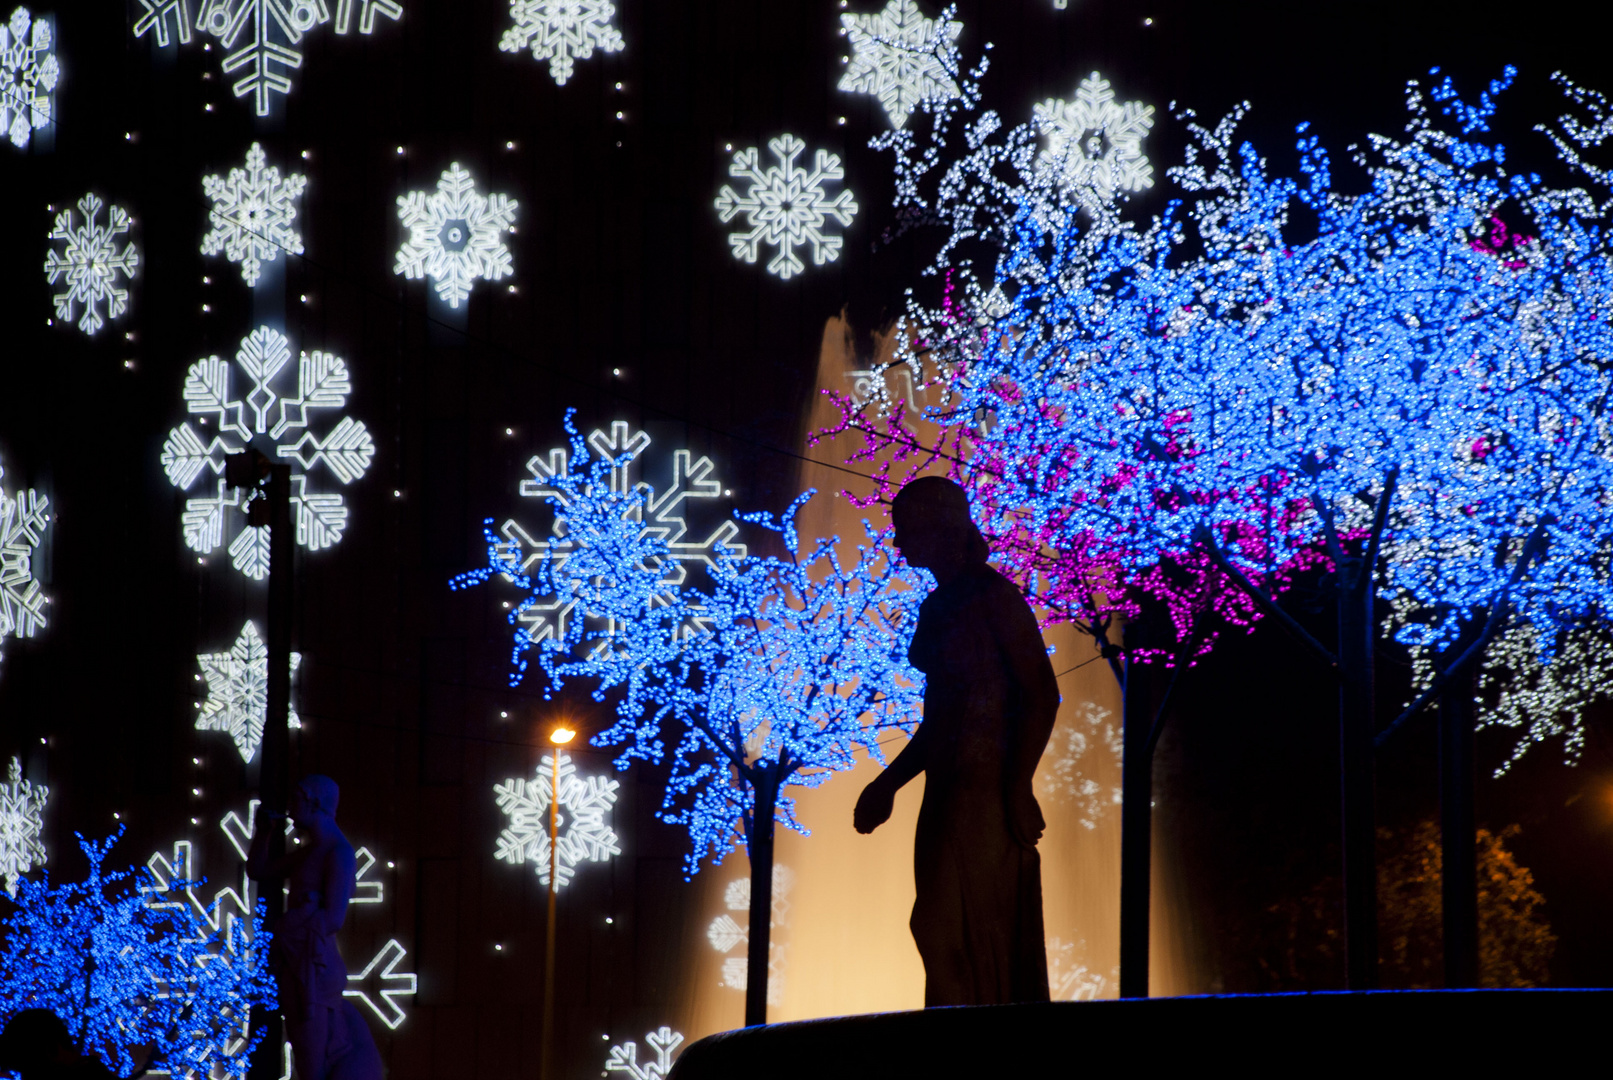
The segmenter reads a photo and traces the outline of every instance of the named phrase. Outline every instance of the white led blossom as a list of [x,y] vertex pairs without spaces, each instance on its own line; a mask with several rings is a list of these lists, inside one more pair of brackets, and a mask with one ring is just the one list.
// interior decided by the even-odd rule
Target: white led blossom
[[[33,564],[34,553],[42,541],[50,520],[48,498],[33,489],[22,489],[14,498],[0,482],[0,657],[6,639],[12,636],[31,637],[46,625],[46,606],[49,601],[35,575]],[[4,469],[0,467],[0,481],[4,481]]]
[[8,780],[0,785],[0,877],[8,894],[15,896],[20,875],[46,863],[47,853],[42,841],[43,813],[49,793],[45,785],[35,785],[22,778],[20,760],[14,756],[9,763]]
[[[722,971],[722,985],[743,992],[748,984],[746,949],[749,939],[747,925],[725,913],[717,916],[707,928],[708,942],[720,953],[729,954],[739,949],[739,954],[725,956]],[[790,907],[788,895],[795,881],[793,870],[775,863],[772,872],[772,897],[769,926],[773,931],[787,926]],[[769,936],[767,1004],[776,1006],[782,1002],[784,969],[788,946]],[[724,892],[724,904],[729,912],[748,912],[751,896],[750,879],[746,877],[730,882]]]
[[938,19],[925,19],[914,0],[891,0],[881,12],[866,15],[842,14],[840,18],[853,50],[848,67],[837,86],[840,91],[873,94],[883,106],[893,128],[902,128],[911,112],[925,102],[955,98],[961,93],[957,80],[960,62],[956,41],[964,25],[955,19],[956,5],[949,5]]
[[59,80],[60,68],[54,49],[52,26],[47,18],[32,16],[27,8],[20,6],[13,11],[8,22],[0,25],[0,128],[18,149],[27,148],[33,131],[51,123],[53,116],[52,94]]
[[791,133],[772,138],[767,145],[777,162],[763,169],[758,148],[752,147],[736,152],[728,170],[731,176],[745,182],[743,193],[725,184],[714,202],[723,225],[744,214],[748,229],[728,234],[734,258],[755,264],[763,245],[777,249],[766,269],[785,281],[806,268],[794,249],[810,243],[815,266],[837,260],[843,237],[825,230],[832,217],[843,228],[848,227],[859,209],[849,188],[830,199],[822,186],[827,181],[843,181],[844,173],[838,156],[822,149],[816,151],[811,170],[802,168],[796,160],[807,145]]
[[[261,741],[267,712],[268,650],[254,623],[247,620],[232,648],[224,652],[198,654],[198,660],[209,694],[194,725],[199,731],[223,731],[231,736],[244,762],[251,762]],[[301,660],[300,654],[293,652],[289,658],[293,681]],[[289,716],[289,727],[300,728],[300,721],[293,707]]]
[[119,287],[120,276],[127,282],[139,266],[139,254],[132,241],[119,246],[119,238],[128,235],[132,221],[127,211],[115,205],[108,207],[105,224],[96,221],[104,202],[92,193],[84,195],[77,203],[83,222],[76,225],[72,207],[57,212],[49,240],[65,242],[65,250],[58,252],[54,247],[48,251],[44,267],[49,284],[65,283],[66,291],[53,295],[56,318],[72,323],[76,306],[82,305],[82,314],[77,323],[79,329],[93,336],[104,324],[102,306],[107,320],[120,317],[128,308],[129,290]]
[[[326,0],[194,0],[197,15],[192,23],[192,0],[136,0],[142,9],[131,30],[137,39],[152,31],[158,46],[167,47],[175,35],[181,45],[191,44],[194,29],[218,40],[222,53],[221,67],[224,74],[235,78],[231,88],[235,97],[252,96],[258,116],[268,116],[272,94],[289,94],[293,86],[288,73],[303,66],[303,38],[333,21],[331,7]],[[368,36],[374,32],[377,15],[398,21],[404,12],[397,0],[335,0],[334,32],[346,36],[353,28],[356,11],[358,33]]]
[[637,1057],[637,1044],[631,1040],[622,1045],[612,1045],[605,1066],[606,1072],[624,1072],[633,1080],[664,1080],[670,1073],[677,1048],[683,1041],[683,1035],[663,1025],[657,1031],[646,1036],[645,1041],[655,1056],[655,1061],[638,1062]]
[[611,21],[616,13],[611,0],[510,0],[511,16],[514,24],[503,33],[499,46],[502,51],[516,53],[529,49],[535,60],[548,61],[550,75],[558,85],[564,85],[573,74],[575,61],[589,59],[596,48],[602,52],[618,52],[625,46],[624,37]]
[[277,167],[267,165],[262,145],[255,141],[248,150],[245,169],[231,167],[226,178],[214,174],[203,178],[204,193],[210,201],[210,231],[203,236],[201,251],[205,256],[223,253],[228,261],[241,264],[242,278],[249,287],[256,284],[260,276],[262,263],[275,261],[282,250],[295,255],[304,251],[301,235],[291,226],[298,212],[294,202],[302,195],[307,181],[303,175],[291,173],[282,178]]
[[[559,788],[556,847],[557,889],[567,886],[581,862],[604,862],[621,852],[616,833],[607,821],[620,783],[612,778],[580,776],[570,756],[562,751],[559,756]],[[545,755],[533,779],[512,778],[494,787],[497,807],[510,819],[497,841],[495,857],[512,865],[532,864],[539,881],[548,886],[550,874],[550,804],[554,783],[554,756]]]
[[266,528],[244,527],[245,500],[243,491],[226,486],[223,476],[226,456],[254,445],[268,457],[291,466],[291,495],[297,544],[313,552],[337,545],[347,525],[348,511],[341,493],[311,490],[315,468],[322,465],[344,487],[363,476],[372,462],[375,444],[363,423],[343,414],[323,437],[314,432],[316,410],[342,410],[352,389],[347,366],[341,358],[326,352],[301,353],[294,388],[290,384],[292,352],[285,334],[264,325],[243,339],[233,364],[216,356],[197,361],[189,370],[182,393],[189,413],[198,418],[199,430],[186,421],[170,431],[161,451],[161,462],[172,485],[189,492],[204,473],[211,472],[214,484],[188,499],[181,521],[185,545],[204,556],[224,544],[227,531],[238,529],[228,547],[234,567],[247,576],[260,581],[268,574],[269,538]]
[[1118,104],[1111,84],[1095,71],[1080,82],[1073,100],[1051,99],[1034,106],[1034,124],[1047,141],[1035,164],[1039,174],[1053,179],[1066,195],[1092,209],[1109,204],[1119,192],[1133,192],[1153,186],[1153,169],[1140,146],[1153,124],[1153,107],[1135,101]]
[[410,279],[432,278],[439,297],[455,309],[469,297],[475,279],[498,280],[513,273],[513,261],[501,234],[513,231],[517,202],[504,194],[480,195],[470,174],[454,161],[437,182],[437,192],[414,191],[397,198],[399,220],[410,235],[397,252],[394,272]]

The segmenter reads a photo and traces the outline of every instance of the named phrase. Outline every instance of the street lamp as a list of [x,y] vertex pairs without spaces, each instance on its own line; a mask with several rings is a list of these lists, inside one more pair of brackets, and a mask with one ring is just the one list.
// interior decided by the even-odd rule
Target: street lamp
[[551,730],[549,738],[553,747],[552,784],[549,813],[550,863],[546,935],[543,1019],[540,1071],[540,1080],[550,1080],[554,1029],[554,991],[558,874],[558,855],[557,846],[560,763],[561,747],[575,739],[576,731],[561,723]]

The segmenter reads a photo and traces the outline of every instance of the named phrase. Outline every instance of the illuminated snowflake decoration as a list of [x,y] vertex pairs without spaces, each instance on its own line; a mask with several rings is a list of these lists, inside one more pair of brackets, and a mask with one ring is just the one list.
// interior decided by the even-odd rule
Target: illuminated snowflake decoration
[[637,1057],[637,1044],[631,1040],[620,1046],[612,1045],[605,1065],[606,1072],[623,1072],[635,1080],[664,1080],[670,1073],[676,1049],[683,1042],[683,1036],[669,1027],[663,1026],[656,1031],[646,1036],[645,1041],[655,1056],[655,1061],[638,1062]]
[[0,876],[9,895],[15,896],[21,875],[46,863],[47,853],[42,841],[43,813],[48,797],[48,788],[43,785],[34,785],[22,778],[19,758],[13,757],[9,764],[7,783],[0,783]]
[[[226,652],[198,654],[198,662],[207,686],[208,696],[195,723],[195,729],[202,731],[222,731],[230,735],[244,761],[251,762],[261,741],[267,710],[268,653],[266,645],[251,621],[244,624],[235,644]],[[300,654],[293,652],[289,660],[293,681],[301,660]],[[289,716],[289,727],[300,728],[300,721],[293,707]]]
[[[245,817],[230,810],[218,824],[236,857],[229,881],[207,898],[198,891],[201,866],[195,843],[190,839],[174,842],[171,855],[157,852],[147,862],[141,890],[149,907],[188,911],[214,931],[223,931],[236,947],[219,952],[211,961],[234,965],[250,952],[254,937],[250,914],[257,904],[257,884],[247,876],[244,865],[256,825],[259,800],[250,800]],[[388,939],[360,972],[349,972],[344,996],[367,1008],[392,1031],[406,1019],[403,999],[417,994],[418,976],[404,969],[407,952],[395,939]],[[251,1035],[246,1017],[209,1048],[200,1069],[174,1074],[199,1080],[242,1075],[218,1069],[217,1062],[240,1051]],[[378,859],[366,846],[356,849],[356,889],[350,904],[381,904],[385,901],[384,882],[371,878]],[[285,1052],[286,1071],[282,1076],[289,1079],[289,1054]],[[288,837],[293,833],[289,821],[285,826]]]
[[1056,1001],[1092,1001],[1103,996],[1117,975],[1113,972],[1107,977],[1092,969],[1080,958],[1085,952],[1085,943],[1065,942],[1055,937],[1048,940],[1046,949],[1049,973],[1050,999]]
[[[169,46],[173,34],[181,44],[191,44],[194,30],[219,40],[223,55],[221,66],[224,75],[236,77],[231,90],[236,98],[252,96],[258,116],[268,116],[273,94],[288,95],[293,87],[288,73],[303,66],[303,38],[333,21],[328,0],[195,0],[197,13],[193,24],[190,12],[192,0],[137,0],[143,10],[132,26],[137,39],[152,31],[159,47]],[[334,33],[347,36],[354,27],[356,8],[358,33],[368,36],[374,32],[377,15],[396,21],[404,12],[397,0],[335,0]]]
[[211,202],[210,231],[202,237],[202,255],[223,254],[228,261],[241,264],[242,278],[249,287],[256,284],[260,276],[262,263],[275,261],[282,250],[295,255],[304,251],[301,235],[291,227],[297,213],[295,200],[301,196],[307,183],[306,177],[291,172],[283,180],[277,167],[267,166],[262,145],[254,141],[247,154],[245,170],[231,167],[227,176],[210,175],[203,178],[204,193]]
[[843,237],[825,231],[832,217],[842,228],[849,227],[858,209],[851,190],[842,190],[831,200],[822,186],[827,181],[841,181],[844,175],[839,156],[820,149],[816,152],[811,170],[800,167],[796,160],[807,145],[793,134],[782,134],[767,143],[777,163],[762,168],[759,149],[752,147],[736,152],[728,170],[732,177],[747,182],[744,195],[725,184],[714,202],[723,225],[744,214],[749,229],[728,234],[733,256],[745,262],[756,263],[763,245],[777,249],[766,269],[785,281],[806,268],[794,249],[810,243],[815,266],[837,260]]
[[[748,925],[725,913],[713,920],[707,931],[708,942],[720,953],[728,954],[739,948],[740,954],[727,956],[723,962],[722,985],[743,992],[747,986],[747,959],[743,950],[748,946]],[[770,927],[774,930],[788,926],[790,906],[788,895],[794,884],[794,873],[786,867],[775,863],[772,872],[772,895]],[[768,964],[768,1004],[776,1006],[782,1002],[783,978],[787,947],[770,936]],[[729,912],[748,912],[751,898],[749,877],[734,880],[725,888],[724,903]]]
[[867,15],[841,14],[840,19],[853,51],[848,68],[837,86],[843,92],[872,94],[882,103],[893,129],[903,127],[909,114],[925,102],[960,97],[961,91],[956,80],[960,63],[956,41],[964,25],[955,19],[956,5],[949,6],[938,19],[925,19],[914,0],[891,0],[881,12]]
[[[6,639],[12,636],[31,637],[46,625],[46,605],[50,602],[34,575],[33,558],[49,523],[48,499],[34,489],[23,489],[13,498],[0,483],[0,657]],[[0,467],[0,481],[5,471]]]
[[504,32],[499,45],[502,51],[516,53],[529,48],[534,59],[549,62],[549,72],[557,85],[564,85],[574,72],[574,61],[590,59],[595,49],[608,53],[620,51],[626,42],[612,22],[616,7],[608,0],[510,0],[511,15],[514,25]]
[[48,239],[65,242],[65,251],[49,250],[44,266],[49,284],[65,283],[67,291],[53,295],[57,319],[72,323],[75,307],[82,304],[83,312],[77,323],[79,329],[92,336],[105,324],[101,309],[104,305],[106,319],[118,318],[128,309],[129,290],[119,287],[119,278],[130,279],[138,267],[139,255],[132,241],[119,246],[119,238],[128,235],[132,221],[127,211],[115,205],[108,208],[106,224],[96,223],[104,202],[93,194],[85,194],[77,203],[84,222],[76,226],[72,207],[58,212]]
[[0,24],[0,127],[18,149],[27,148],[32,132],[51,123],[53,114],[51,95],[59,81],[60,67],[54,52],[52,26],[46,18],[32,16],[28,9],[19,6],[12,13],[8,23]]
[[[711,460],[685,449],[673,451],[671,484],[658,490],[642,480],[642,465],[651,440],[647,433],[618,420],[606,431],[595,428],[587,438],[587,447],[597,456],[617,462],[610,475],[613,491],[644,490],[643,533],[664,539],[669,547],[663,580],[669,587],[683,584],[691,565],[715,566],[719,558],[744,558],[746,546],[737,542],[738,527],[732,520],[723,520],[706,537],[691,536],[685,515],[692,501],[720,499],[724,494]],[[562,448],[555,448],[526,462],[530,478],[519,483],[520,496],[545,500],[555,512],[548,539],[539,539],[516,519],[506,520],[501,527],[501,548],[516,560],[520,570],[528,571],[541,559],[563,563],[573,550],[564,509],[569,495],[555,482],[584,467]],[[527,602],[515,617],[530,642],[565,636],[565,621],[574,614],[576,599],[556,596],[545,601]]]
[[484,196],[476,192],[472,176],[455,161],[441,176],[435,193],[416,191],[397,197],[398,217],[410,236],[398,251],[394,271],[410,279],[431,278],[440,298],[454,308],[469,297],[475,279],[497,280],[513,273],[512,257],[500,234],[513,231],[517,202],[502,194]]
[[[620,853],[617,836],[608,820],[620,784],[614,779],[580,776],[569,754],[559,755],[559,790],[556,839],[557,889],[567,886],[581,862],[603,862]],[[532,781],[514,777],[494,787],[497,807],[511,820],[498,838],[495,857],[512,865],[532,864],[540,882],[548,886],[550,873],[550,803],[554,782],[554,756],[544,756]]]
[[1062,723],[1055,728],[1036,779],[1037,795],[1051,803],[1073,805],[1079,813],[1081,825],[1088,830],[1096,829],[1103,816],[1121,805],[1122,796],[1120,784],[1101,785],[1091,774],[1104,765],[1111,776],[1118,777],[1122,750],[1122,734],[1109,709],[1088,702],[1080,705],[1074,723]]
[[1153,125],[1153,107],[1136,102],[1117,103],[1111,84],[1095,72],[1080,82],[1073,100],[1051,99],[1034,106],[1034,125],[1047,141],[1036,162],[1036,172],[1045,179],[1053,179],[1067,195],[1090,209],[1110,204],[1118,193],[1139,191],[1153,186],[1153,170],[1140,145]]
[[[226,456],[256,444],[265,455],[292,466],[291,499],[295,515],[296,543],[313,552],[339,543],[349,516],[342,494],[309,490],[312,470],[321,465],[345,487],[364,475],[374,456],[374,441],[363,423],[342,415],[324,437],[312,428],[316,410],[341,410],[352,390],[347,366],[341,358],[325,352],[302,353],[296,367],[296,387],[287,386],[293,366],[290,345],[284,334],[265,325],[243,339],[233,364],[216,356],[196,362],[189,370],[182,393],[189,413],[198,418],[199,430],[186,421],[170,431],[161,453],[161,463],[172,485],[188,492],[205,473],[211,472],[213,486],[188,499],[181,523],[186,546],[204,556],[224,544],[228,522],[245,523],[245,493],[227,486],[223,478]],[[235,568],[256,581],[268,574],[269,544],[268,529],[241,526],[227,548]]]

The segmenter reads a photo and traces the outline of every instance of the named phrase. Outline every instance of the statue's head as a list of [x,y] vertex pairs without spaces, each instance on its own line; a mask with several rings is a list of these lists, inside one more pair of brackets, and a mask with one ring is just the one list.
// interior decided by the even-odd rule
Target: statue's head
[[314,774],[303,778],[292,791],[288,809],[292,818],[298,825],[302,825],[315,815],[323,815],[334,819],[339,799],[339,788],[335,781],[326,776]]
[[894,544],[909,564],[933,570],[982,563],[989,557],[989,549],[972,519],[966,494],[958,484],[944,477],[926,476],[906,483],[892,502],[891,513],[895,529]]
[[55,1012],[42,1008],[20,1010],[8,1020],[0,1037],[0,1070],[17,1071],[27,1080],[55,1075],[63,1063],[77,1058],[73,1041],[66,1025]]

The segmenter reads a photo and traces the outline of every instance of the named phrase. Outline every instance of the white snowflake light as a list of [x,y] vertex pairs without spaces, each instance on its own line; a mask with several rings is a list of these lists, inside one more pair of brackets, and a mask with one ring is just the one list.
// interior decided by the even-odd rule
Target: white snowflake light
[[[34,489],[23,489],[13,498],[0,482],[0,657],[5,642],[10,636],[31,637],[46,625],[46,606],[49,602],[34,574],[33,557],[49,523],[48,499]],[[5,471],[0,467],[0,481]]]
[[28,146],[33,131],[44,127],[53,120],[52,94],[59,80],[60,67],[54,51],[52,27],[48,19],[32,16],[27,8],[20,6],[13,11],[8,22],[0,25],[0,127],[19,150]]
[[596,48],[603,52],[619,52],[626,44],[621,33],[611,22],[616,9],[610,0],[510,0],[511,15],[514,25],[504,32],[499,45],[502,51],[514,53],[530,48],[534,60],[549,61],[549,73],[558,85],[564,85],[573,73],[575,61],[589,59]]
[[[253,623],[247,620],[233,646],[226,652],[197,655],[209,695],[194,726],[199,731],[224,731],[232,737],[244,762],[251,762],[261,741],[266,717],[266,694],[268,670],[267,647]],[[301,660],[300,654],[293,652],[289,660],[293,679]],[[300,720],[292,708],[289,718],[289,727],[300,728]]]
[[472,176],[455,161],[439,180],[436,192],[414,191],[397,198],[399,219],[410,234],[398,252],[394,272],[413,280],[430,276],[441,299],[456,309],[470,294],[472,282],[478,278],[494,281],[514,273],[511,255],[500,234],[513,231],[517,202],[500,193],[484,196],[476,192]]
[[794,135],[784,134],[770,140],[768,146],[778,163],[761,168],[759,149],[752,147],[735,153],[728,172],[734,177],[749,183],[743,195],[724,184],[714,204],[724,225],[743,213],[749,229],[728,234],[734,258],[755,264],[762,244],[778,249],[766,268],[785,281],[806,268],[794,249],[810,243],[815,266],[837,260],[843,237],[823,231],[832,216],[842,228],[848,227],[859,209],[849,188],[829,199],[823,187],[825,181],[841,181],[844,176],[839,157],[822,149],[816,151],[812,170],[802,169],[795,161],[807,145]]
[[841,21],[853,50],[850,62],[837,87],[840,91],[871,94],[879,98],[893,128],[902,128],[910,113],[926,101],[940,101],[961,96],[956,80],[961,60],[955,43],[964,25],[955,19],[956,5],[949,5],[938,19],[925,19],[914,0],[891,0],[881,12],[867,15],[841,14]]
[[9,763],[8,781],[0,784],[0,876],[8,893],[15,897],[19,876],[46,863],[47,853],[42,841],[43,812],[48,796],[48,787],[30,783],[22,778],[20,760],[14,756]]
[[1109,709],[1086,701],[1078,708],[1074,723],[1061,723],[1055,729],[1035,781],[1037,796],[1056,804],[1074,804],[1084,828],[1094,830],[1105,815],[1121,805],[1122,790],[1119,784],[1102,785],[1093,776],[1101,769],[1113,777],[1119,777],[1122,748],[1122,734]]
[[1093,209],[1110,204],[1118,193],[1139,191],[1153,185],[1153,169],[1140,146],[1153,124],[1153,107],[1136,102],[1117,103],[1110,83],[1095,71],[1080,82],[1073,100],[1051,99],[1034,106],[1034,124],[1047,141],[1035,164],[1038,175],[1055,179],[1062,190],[1084,207]]
[[[722,985],[743,992],[748,984],[748,964],[744,949],[748,944],[748,926],[727,913],[717,916],[708,927],[707,939],[716,951],[727,954],[739,948],[741,953],[725,957],[722,972]],[[769,926],[774,931],[787,926],[790,907],[788,896],[795,880],[793,872],[783,865],[775,864],[772,873],[772,897]],[[770,933],[768,965],[768,1005],[778,1006],[782,1000],[786,947]],[[746,877],[730,882],[725,890],[724,903],[729,912],[748,912],[750,905],[750,879]]]
[[[691,501],[723,498],[723,485],[715,476],[715,465],[705,455],[697,458],[687,448],[673,451],[671,484],[659,490],[642,479],[642,467],[652,438],[645,432],[618,420],[606,431],[594,428],[586,442],[593,453],[609,459],[628,459],[611,471],[614,491],[641,488],[647,492],[644,534],[659,534],[668,544],[665,581],[670,585],[682,584],[691,564],[714,566],[718,558],[744,558],[747,546],[736,542],[739,527],[731,520],[723,520],[706,537],[690,536],[685,514]],[[545,558],[563,562],[571,551],[559,490],[554,486],[554,478],[567,475],[571,464],[566,449],[555,448],[529,459],[526,466],[531,478],[520,482],[519,492],[522,497],[552,500],[557,507],[548,539],[540,540],[517,520],[506,520],[500,529],[509,552],[520,556],[520,568],[526,570]],[[552,602],[527,605],[518,618],[532,642],[564,635],[564,621],[574,613],[575,599],[556,597]]]
[[1046,946],[1049,974],[1050,998],[1055,1001],[1091,1001],[1102,997],[1117,976],[1113,971],[1108,977],[1090,968],[1082,958],[1086,951],[1085,942],[1065,942],[1055,936],[1047,941]]
[[620,1046],[612,1046],[604,1068],[608,1072],[624,1072],[634,1080],[662,1080],[669,1075],[677,1047],[683,1042],[683,1036],[665,1025],[645,1037],[645,1041],[655,1055],[655,1061],[638,1062],[637,1057],[637,1044],[631,1040]]
[[[607,820],[620,783],[612,778],[580,776],[570,756],[561,751],[557,824],[557,889],[565,887],[574,875],[576,866],[584,862],[603,862],[621,853],[615,832]],[[549,809],[554,780],[554,755],[545,755],[533,779],[512,778],[494,787],[497,807],[511,819],[498,838],[495,857],[512,865],[532,863],[541,884],[548,885],[550,868]]]
[[[231,88],[235,97],[253,96],[259,117],[269,114],[271,94],[289,94],[293,86],[287,72],[302,67],[302,39],[333,20],[327,0],[197,0],[197,13],[193,27],[190,14],[190,0],[137,0],[143,10],[132,26],[135,38],[153,32],[159,47],[170,44],[170,27],[181,44],[191,44],[193,28],[219,40],[223,53],[221,68],[226,75],[238,75]],[[354,10],[358,9],[357,31],[366,36],[373,33],[377,15],[396,21],[404,12],[397,0],[336,0],[334,32],[345,36],[353,27]]]
[[[194,363],[188,372],[183,393],[188,412],[199,418],[200,432],[187,421],[169,431],[160,459],[171,484],[188,492],[205,471],[212,471],[216,486],[188,499],[181,523],[186,545],[203,556],[225,543],[226,519],[244,524],[245,506],[241,490],[227,487],[223,478],[226,456],[258,443],[265,455],[292,466],[291,490],[297,544],[313,552],[338,544],[347,525],[348,511],[341,493],[309,491],[312,469],[322,464],[344,487],[363,476],[374,457],[374,442],[363,423],[342,415],[323,438],[312,430],[314,411],[343,409],[352,386],[343,359],[326,352],[301,353],[294,389],[288,385],[292,355],[286,335],[264,325],[243,339],[233,364],[215,356]],[[241,527],[228,546],[234,567],[249,577],[261,581],[268,573],[269,541],[267,528]],[[249,389],[232,384],[232,370],[251,384]]]
[[105,319],[118,318],[128,309],[129,290],[118,287],[119,276],[129,280],[139,266],[139,255],[132,241],[119,248],[117,239],[130,233],[131,219],[127,211],[116,205],[109,207],[105,225],[95,221],[104,203],[94,194],[85,194],[77,203],[84,224],[76,227],[72,207],[57,213],[49,239],[66,243],[65,251],[49,250],[44,267],[50,285],[64,279],[68,291],[53,295],[57,319],[72,323],[75,305],[83,304],[83,313],[77,324],[81,331],[93,335],[105,324],[99,306],[105,305]]
[[[157,908],[190,906],[214,930],[233,923],[241,930],[226,939],[248,949],[252,943],[250,914],[257,901],[257,884],[246,874],[244,865],[255,826],[259,800],[249,802],[245,819],[232,810],[220,820],[220,828],[239,859],[230,875],[239,874],[239,885],[226,884],[206,900],[194,884],[179,887],[184,882],[198,882],[204,877],[194,842],[188,839],[173,843],[171,857],[158,851],[147,862],[147,879],[139,886],[149,905]],[[389,938],[360,972],[349,972],[343,994],[370,1009],[389,1029],[396,1030],[406,1017],[400,998],[417,994],[418,976],[401,968],[408,954],[399,941]],[[362,846],[355,853],[357,864],[357,892],[351,903],[378,903],[382,898],[380,883],[363,880],[377,858]],[[215,1070],[184,1072],[186,1078],[217,1080],[225,1075]],[[252,1032],[245,1017],[234,1039],[247,1040]],[[290,1057],[287,1043],[282,1080],[290,1080]],[[217,962],[233,963],[231,951],[216,955]],[[288,836],[294,830],[289,820],[285,825]]]
[[245,170],[231,167],[227,176],[210,175],[203,178],[204,193],[211,202],[210,231],[203,236],[201,251],[205,256],[223,253],[227,261],[241,263],[242,278],[249,287],[257,284],[263,262],[274,262],[282,250],[295,255],[304,252],[301,235],[291,226],[297,214],[295,200],[302,195],[307,182],[303,175],[292,173],[282,179],[277,167],[267,166],[262,145],[254,141],[247,154]]

